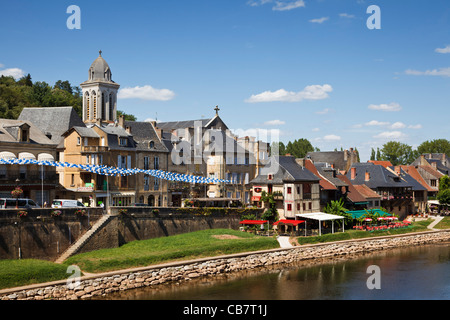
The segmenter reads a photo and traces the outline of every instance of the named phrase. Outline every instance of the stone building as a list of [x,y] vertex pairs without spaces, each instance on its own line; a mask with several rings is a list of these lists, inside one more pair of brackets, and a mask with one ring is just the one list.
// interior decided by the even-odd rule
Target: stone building
[[[54,161],[57,154],[56,147],[58,145],[47,136],[35,125],[31,121],[20,120],[0,119],[0,158],[5,160],[10,159],[24,159],[48,161]],[[23,191],[22,198],[30,198],[40,205],[48,203],[54,199],[56,190],[58,186],[58,177],[55,167],[49,166],[40,166],[36,164],[18,165],[0,164],[0,197],[11,198],[11,191],[17,186],[21,187]]]

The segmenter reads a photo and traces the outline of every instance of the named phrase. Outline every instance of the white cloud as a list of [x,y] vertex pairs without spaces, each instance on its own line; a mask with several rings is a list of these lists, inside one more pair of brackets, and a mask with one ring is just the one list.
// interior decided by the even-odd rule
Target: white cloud
[[308,21],[312,23],[317,23],[321,24],[326,21],[329,20],[329,17],[321,17],[323,18],[312,19]]
[[253,95],[249,98],[244,101],[248,103],[273,102],[299,102],[305,100],[320,100],[325,99],[329,97],[328,93],[333,91],[332,87],[328,84],[322,85],[313,85],[305,87],[305,89],[299,92],[290,92],[282,89],[275,91],[266,91],[257,95]]
[[148,100],[167,101],[172,99],[175,97],[175,93],[173,91],[166,89],[156,89],[150,86],[151,85],[147,85],[142,87],[137,86],[133,88],[125,88],[120,90],[118,96],[119,99],[137,99]]
[[399,131],[386,131],[372,137],[379,139],[386,139],[390,140],[395,139],[402,139],[406,137],[407,136],[403,133]]
[[319,132],[320,130],[320,128],[313,128],[312,131],[315,132]]
[[418,125],[409,125],[408,128],[413,129],[421,129],[422,127],[422,125],[420,124],[416,124]]
[[343,13],[339,14],[340,17],[347,18],[355,18],[355,15],[353,15],[345,13]]
[[446,68],[434,69],[432,70],[420,71],[409,69],[405,71],[405,74],[410,75],[423,76],[421,75],[430,76],[435,76],[450,77],[450,67]]
[[404,123],[400,122],[396,122],[389,127],[392,129],[401,129],[406,127],[406,125]]
[[316,114],[318,114],[322,115],[330,113],[332,110],[328,108],[325,109],[321,111],[317,111]]
[[276,4],[272,9],[272,10],[277,11],[285,11],[295,9],[301,7],[305,7],[305,2],[302,0],[297,0],[299,1],[287,2],[276,1],[275,0]]
[[285,123],[285,121],[279,120],[269,120],[271,121],[266,121],[264,124],[264,125],[271,126],[284,125]]
[[[10,68],[8,69],[0,70],[0,76],[11,76],[15,78],[16,79],[18,79],[24,76],[25,74],[25,73],[22,69],[16,68]],[[4,65],[0,65],[1,68]]]
[[435,52],[444,54],[449,53],[450,53],[450,45],[448,45],[444,48],[439,48],[435,49]]
[[333,135],[327,135],[323,137],[323,140],[328,142],[335,141],[340,141],[342,137],[335,135],[331,134]]
[[270,0],[248,0],[247,5],[254,7],[256,7],[264,5],[268,3],[275,3],[275,4],[272,8],[273,11],[286,11],[302,7],[305,7],[305,3],[304,0],[299,0],[287,2],[282,1]]
[[391,112],[398,111],[402,110],[402,107],[397,103],[392,103],[388,104],[382,104],[378,105],[370,104],[368,108],[373,110],[377,110]]
[[386,126],[390,124],[389,122],[382,122],[375,120],[373,120],[364,124],[367,126]]

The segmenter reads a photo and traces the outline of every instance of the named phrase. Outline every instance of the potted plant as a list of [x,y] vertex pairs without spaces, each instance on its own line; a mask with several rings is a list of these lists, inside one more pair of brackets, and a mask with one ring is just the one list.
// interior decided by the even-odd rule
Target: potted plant
[[13,190],[12,189],[11,194],[13,198],[16,198],[16,209],[18,209],[18,198],[23,194],[23,190],[19,187],[18,186]]
[[60,210],[52,210],[50,214],[51,214],[52,217],[60,217],[62,213],[62,211]]
[[84,209],[79,209],[75,211],[75,215],[81,217],[85,216],[86,212],[86,210]]
[[119,209],[118,213],[119,211],[119,214],[123,215],[127,213],[129,211],[126,209]]
[[26,218],[28,214],[28,212],[23,210],[19,211],[18,210],[17,214],[19,218]]

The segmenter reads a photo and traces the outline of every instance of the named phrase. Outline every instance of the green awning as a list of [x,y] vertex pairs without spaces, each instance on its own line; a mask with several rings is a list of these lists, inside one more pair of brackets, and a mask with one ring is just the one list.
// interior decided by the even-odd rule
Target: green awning
[[[351,214],[354,219],[358,219],[359,218],[367,213],[366,210],[357,210],[355,211],[348,211],[347,213]],[[378,214],[381,216],[392,216],[392,215],[380,209],[368,209],[369,213]]]

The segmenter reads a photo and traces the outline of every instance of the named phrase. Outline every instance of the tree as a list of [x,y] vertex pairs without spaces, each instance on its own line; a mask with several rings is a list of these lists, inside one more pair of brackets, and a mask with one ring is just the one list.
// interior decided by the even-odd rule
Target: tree
[[118,117],[123,116],[125,121],[136,121],[137,119],[134,115],[125,113],[125,112],[119,110],[118,109],[117,114]]
[[450,205],[450,179],[446,174],[439,179],[439,191],[437,195],[437,199],[438,199],[440,204],[443,205]]
[[416,159],[418,155],[417,151],[414,151],[411,146],[397,141],[390,141],[383,145],[381,152],[381,160],[386,161],[390,161],[392,165],[396,166],[397,165],[404,165],[408,164],[412,162]]
[[344,218],[344,225],[348,225],[353,223],[353,219],[352,215],[348,213],[348,208],[347,210],[344,206],[344,201],[342,197],[341,199],[337,201],[333,201],[333,200],[328,203],[324,209],[325,213],[337,215],[345,217]]
[[297,158],[304,158],[308,152],[312,152],[315,151],[315,150],[311,143],[306,139],[300,139],[296,140],[293,142],[289,142],[286,147],[286,153],[291,155]]
[[276,149],[278,146],[278,155],[282,156],[286,154],[286,147],[283,142],[279,141],[280,142],[272,142],[271,146],[270,147],[270,154],[271,156],[274,155]]
[[376,161],[376,154],[374,149],[372,147],[371,149],[371,153],[370,160],[374,161],[375,159]]
[[71,95],[73,94],[73,90],[71,85],[69,81],[67,80],[65,81],[59,80],[55,83],[54,88],[55,89],[60,89],[65,91],[71,94]]
[[427,141],[423,142],[417,149],[419,153],[419,154],[432,153],[442,153],[446,154],[450,156],[450,141],[446,139],[434,139],[436,140]]

